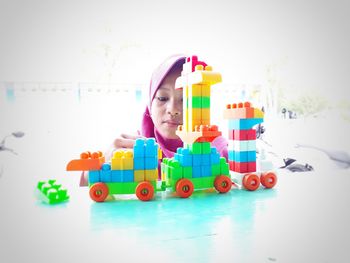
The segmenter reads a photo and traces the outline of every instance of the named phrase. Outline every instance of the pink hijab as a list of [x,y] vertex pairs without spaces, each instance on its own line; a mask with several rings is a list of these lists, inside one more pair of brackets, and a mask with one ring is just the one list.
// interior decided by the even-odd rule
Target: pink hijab
[[[161,84],[166,75],[173,69],[180,67],[185,63],[186,57],[185,55],[178,54],[168,57],[153,73],[151,79],[149,91],[149,102],[142,117],[141,135],[147,137],[147,138],[152,137],[156,139],[161,148],[163,152],[163,157],[172,158],[176,152],[177,148],[183,147],[183,142],[179,139],[168,139],[163,137],[156,128],[150,115],[150,108],[155,95]],[[228,142],[224,137],[220,136],[215,139],[212,143],[212,146],[216,147],[221,156],[224,156],[227,160],[228,156],[227,148]]]
[[163,157],[172,158],[178,147],[183,147],[183,142],[179,139],[168,139],[163,137],[156,128],[152,119],[150,115],[150,108],[155,95],[161,84],[164,79],[169,72],[177,67],[182,67],[185,62],[186,56],[182,55],[172,55],[165,60],[153,73],[151,79],[149,91],[149,102],[147,106],[143,115],[141,130],[141,135],[147,137],[154,137],[160,146],[163,152]]

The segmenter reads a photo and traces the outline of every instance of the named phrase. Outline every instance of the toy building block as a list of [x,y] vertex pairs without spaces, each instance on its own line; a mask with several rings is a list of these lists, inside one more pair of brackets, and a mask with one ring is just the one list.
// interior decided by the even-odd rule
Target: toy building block
[[68,171],[82,171],[99,170],[104,162],[105,162],[105,158],[102,153],[101,151],[91,153],[89,151],[85,152],[84,152],[80,155],[80,159],[73,160],[68,163],[66,169]]
[[67,190],[62,188],[61,185],[56,183],[56,180],[48,180],[47,182],[45,181],[39,181],[37,185],[37,188],[39,192],[40,198],[46,203],[51,204],[55,204],[64,202],[68,200],[69,200],[69,195],[67,194]]
[[115,151],[111,160],[111,166],[112,170],[132,170],[134,165],[133,154],[133,152],[128,150],[127,151],[123,150],[117,150],[116,153]]

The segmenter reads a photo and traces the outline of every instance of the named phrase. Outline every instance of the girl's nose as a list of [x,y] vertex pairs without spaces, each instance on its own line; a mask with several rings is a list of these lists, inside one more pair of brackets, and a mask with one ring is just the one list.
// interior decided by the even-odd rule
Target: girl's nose
[[181,114],[181,111],[182,105],[177,105],[177,103],[175,102],[170,102],[167,109],[167,113],[171,115],[172,116],[177,116]]

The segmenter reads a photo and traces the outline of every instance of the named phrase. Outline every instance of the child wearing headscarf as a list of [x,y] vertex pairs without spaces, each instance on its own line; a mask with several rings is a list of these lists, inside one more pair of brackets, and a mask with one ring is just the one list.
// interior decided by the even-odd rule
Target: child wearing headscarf
[[[166,59],[163,63],[159,65],[153,73],[151,79],[149,91],[149,100],[144,112],[143,115],[140,135],[136,136],[123,134],[114,141],[114,148],[132,148],[135,139],[141,137],[154,137],[161,148],[163,153],[163,157],[172,158],[178,147],[183,147],[183,142],[176,136],[175,132],[178,125],[182,124],[182,90],[175,90],[175,79],[181,75],[182,67],[187,57],[183,55],[172,55]],[[224,137],[219,136],[212,142],[212,146],[216,147],[219,153],[227,159],[228,154],[227,149],[228,142]]]

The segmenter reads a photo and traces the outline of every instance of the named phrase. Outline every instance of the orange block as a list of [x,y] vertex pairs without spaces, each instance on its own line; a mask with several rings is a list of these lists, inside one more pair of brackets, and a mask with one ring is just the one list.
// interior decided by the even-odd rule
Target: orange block
[[80,155],[80,159],[71,160],[67,165],[66,170],[69,171],[83,171],[100,170],[102,166],[102,165],[105,161],[105,157],[103,155],[101,151],[91,153],[89,151],[85,152],[84,152]]

